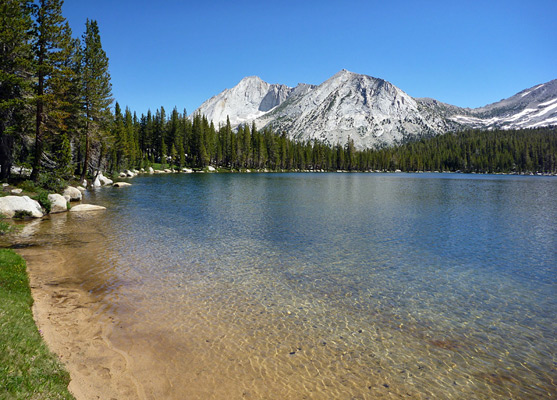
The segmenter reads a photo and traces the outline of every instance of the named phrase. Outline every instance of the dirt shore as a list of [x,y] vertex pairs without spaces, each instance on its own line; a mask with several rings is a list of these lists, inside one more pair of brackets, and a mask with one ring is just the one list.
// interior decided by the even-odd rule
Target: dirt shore
[[69,389],[78,400],[102,399],[146,399],[144,389],[132,372],[131,359],[127,353],[115,347],[109,339],[111,332],[115,328],[114,323],[97,311],[103,306],[72,277],[70,265],[62,252],[55,250],[38,249],[30,247],[17,250],[26,260],[32,293],[34,299],[33,314],[37,325],[44,339],[51,350],[58,355],[70,373],[71,379]]

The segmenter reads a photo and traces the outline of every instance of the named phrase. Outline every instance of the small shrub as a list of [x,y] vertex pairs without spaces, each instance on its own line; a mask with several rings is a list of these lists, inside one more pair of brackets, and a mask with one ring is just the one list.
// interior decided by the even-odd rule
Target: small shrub
[[30,211],[26,210],[16,210],[14,214],[13,219],[24,219],[28,217],[32,217],[32,213]]
[[1,212],[0,214],[0,235],[2,235],[10,232],[12,228],[10,224],[2,220],[6,217]]
[[27,180],[18,185],[23,191],[28,192],[37,192],[38,189],[36,183],[30,180]]
[[68,182],[53,174],[55,173],[47,172],[49,173],[44,173],[39,176],[38,186],[47,190],[55,192],[62,192],[64,188],[68,186]]
[[32,198],[37,201],[38,201],[41,206],[45,209],[46,213],[50,213],[51,209],[51,202],[48,198],[48,191],[47,191],[43,189],[39,189],[38,188],[37,195]]

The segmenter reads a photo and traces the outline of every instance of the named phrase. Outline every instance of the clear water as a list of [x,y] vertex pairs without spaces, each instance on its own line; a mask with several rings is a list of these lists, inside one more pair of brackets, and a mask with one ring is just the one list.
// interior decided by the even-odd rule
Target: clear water
[[[89,194],[85,201],[109,207],[106,214],[55,217],[42,231],[54,245],[83,248],[86,244],[96,248],[76,270],[89,290],[106,305],[98,311],[116,319],[123,329],[112,338],[120,347],[152,359],[153,371],[137,371],[138,375],[165,374],[170,384],[162,392],[145,382],[147,393],[161,393],[167,398],[285,398],[300,399],[407,398],[504,399],[553,398],[557,396],[557,182],[556,178],[441,174],[198,174],[137,177],[130,188],[99,190]],[[75,234],[65,235],[71,225]]]

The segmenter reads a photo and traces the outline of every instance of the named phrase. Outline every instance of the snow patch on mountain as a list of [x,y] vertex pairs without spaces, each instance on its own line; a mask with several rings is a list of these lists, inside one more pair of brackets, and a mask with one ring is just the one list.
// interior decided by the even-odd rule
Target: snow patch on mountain
[[465,113],[459,113],[449,118],[455,121],[472,127],[492,129],[496,128],[505,129],[522,129],[553,125],[557,116],[557,79],[540,85],[524,90],[509,98]]

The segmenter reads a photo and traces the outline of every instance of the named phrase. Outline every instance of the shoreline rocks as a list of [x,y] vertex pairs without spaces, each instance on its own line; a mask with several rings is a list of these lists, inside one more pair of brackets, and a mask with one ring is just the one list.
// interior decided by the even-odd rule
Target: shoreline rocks
[[6,196],[4,197],[0,197],[0,213],[9,218],[13,218],[15,214],[19,211],[26,213],[29,213],[31,217],[36,218],[42,218],[44,214],[40,205],[37,201],[33,200],[27,196]]

